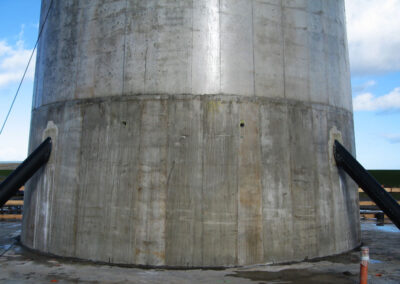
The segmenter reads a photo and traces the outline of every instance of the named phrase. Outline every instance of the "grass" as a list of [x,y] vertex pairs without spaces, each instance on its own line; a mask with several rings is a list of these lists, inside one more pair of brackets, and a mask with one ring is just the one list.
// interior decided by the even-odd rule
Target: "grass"
[[1,182],[14,170],[0,170],[0,182]]
[[[359,197],[360,201],[369,201],[371,200],[366,193],[363,192],[359,192]],[[396,200],[400,200],[400,192],[392,192],[394,193],[388,193]]]
[[368,170],[368,171],[379,183],[385,187],[400,187],[400,170]]

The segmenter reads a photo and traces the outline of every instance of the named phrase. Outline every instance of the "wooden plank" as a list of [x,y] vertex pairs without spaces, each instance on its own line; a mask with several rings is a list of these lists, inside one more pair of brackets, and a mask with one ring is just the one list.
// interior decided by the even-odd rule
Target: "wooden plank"
[[10,200],[6,202],[5,205],[6,206],[23,206],[24,201],[22,200]]
[[[384,189],[388,192],[400,192],[400,188],[386,188]],[[360,188],[358,188],[358,192],[365,192]]]
[[[373,201],[360,201],[360,206],[367,206],[376,205]],[[396,201],[399,203],[400,205],[400,201]]]
[[360,206],[367,206],[376,205],[373,201],[360,201]]
[[0,220],[22,220],[22,214],[0,214]]
[[363,218],[370,219],[375,218],[375,214],[360,214],[360,217]]
[[[376,214],[367,213],[365,214],[360,214],[361,218],[372,219],[376,218]],[[385,220],[386,219],[389,219],[390,220],[387,215],[384,215]]]

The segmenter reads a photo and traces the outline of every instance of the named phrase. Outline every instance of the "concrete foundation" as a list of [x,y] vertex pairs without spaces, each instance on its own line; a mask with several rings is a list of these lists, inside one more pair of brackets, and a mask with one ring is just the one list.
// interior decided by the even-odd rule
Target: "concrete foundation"
[[[0,222],[0,282],[9,283],[67,283],[108,283],[161,284],[201,284],[218,283],[241,284],[270,283],[321,284],[350,284],[359,283],[360,263],[360,250],[354,250],[347,253],[311,261],[281,265],[254,265],[237,268],[217,269],[186,269],[182,270],[150,269],[144,269],[128,267],[119,267],[82,261],[71,261],[35,253],[28,251],[16,244],[15,238],[20,232],[20,223]],[[373,223],[361,222],[362,243],[370,249],[370,261],[368,267],[368,283],[379,284],[400,284],[400,249],[398,245],[400,241],[400,231],[392,224],[385,224],[385,226],[377,226]]]
[[[131,1],[112,1],[55,1],[39,45],[35,83],[30,146],[32,150],[48,135],[54,139],[54,149],[48,165],[30,181],[26,191],[22,238],[23,244],[31,248],[58,255],[106,262],[158,266],[194,267],[243,265],[260,263],[293,261],[339,253],[353,248],[360,243],[357,187],[334,165],[331,146],[334,139],[339,139],[354,153],[353,125],[343,1]],[[50,2],[42,1],[42,22]]]

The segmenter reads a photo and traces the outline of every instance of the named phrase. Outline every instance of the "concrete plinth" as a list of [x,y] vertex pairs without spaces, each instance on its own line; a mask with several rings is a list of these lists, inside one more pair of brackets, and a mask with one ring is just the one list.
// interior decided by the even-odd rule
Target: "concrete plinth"
[[[343,1],[121,1],[55,1],[38,50],[30,145],[32,150],[48,134],[54,139],[54,148],[48,165],[32,179],[26,189],[22,241],[28,247],[57,255],[108,262],[144,265],[189,267],[226,266],[299,260],[339,253],[355,247],[360,241],[357,188],[334,164],[331,147],[334,139],[339,139],[354,153],[354,139]],[[42,19],[50,2],[43,0]]]

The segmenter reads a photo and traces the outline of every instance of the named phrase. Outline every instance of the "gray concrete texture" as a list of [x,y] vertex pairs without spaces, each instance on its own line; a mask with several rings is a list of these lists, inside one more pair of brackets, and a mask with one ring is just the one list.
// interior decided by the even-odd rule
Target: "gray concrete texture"
[[[349,250],[360,244],[360,233],[357,187],[333,163],[331,146],[335,137],[354,153],[354,140],[348,55],[343,1],[230,0],[162,1],[70,1],[55,1],[40,41],[37,57],[30,144],[31,151],[47,136],[52,136],[54,145],[50,161],[28,184],[25,197],[22,243],[30,248],[57,255],[106,262],[155,266],[196,267],[230,266],[291,261],[324,256]],[[42,24],[50,1],[44,0],[42,4]]]
[[[360,250],[354,250],[347,253],[304,262],[281,265],[254,265],[222,269],[172,269],[144,269],[103,264],[52,257],[31,252],[22,248],[15,238],[20,232],[20,223],[0,222],[0,283],[61,283],[88,283],[93,284],[104,283],[167,284],[198,284],[202,283],[213,284],[336,284],[352,284],[359,283],[360,261]],[[363,245],[368,246],[370,251],[370,260],[368,266],[368,284],[400,284],[400,231],[392,224],[387,224],[380,226],[362,221],[361,228]]]

